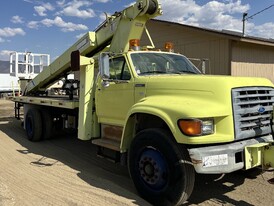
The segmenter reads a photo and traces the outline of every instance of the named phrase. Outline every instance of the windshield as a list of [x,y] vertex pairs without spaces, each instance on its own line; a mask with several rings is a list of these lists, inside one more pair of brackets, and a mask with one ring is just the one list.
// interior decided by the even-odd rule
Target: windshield
[[171,53],[149,52],[140,52],[136,53],[132,53],[131,56],[132,61],[136,71],[138,75],[164,74],[186,74],[184,73],[193,74],[200,74],[201,72],[185,57],[184,56]]

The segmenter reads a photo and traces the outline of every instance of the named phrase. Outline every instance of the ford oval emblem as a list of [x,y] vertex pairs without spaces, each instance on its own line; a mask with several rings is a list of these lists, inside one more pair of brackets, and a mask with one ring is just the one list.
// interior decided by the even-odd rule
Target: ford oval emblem
[[259,107],[258,112],[262,114],[263,113],[265,112],[265,108],[263,107]]

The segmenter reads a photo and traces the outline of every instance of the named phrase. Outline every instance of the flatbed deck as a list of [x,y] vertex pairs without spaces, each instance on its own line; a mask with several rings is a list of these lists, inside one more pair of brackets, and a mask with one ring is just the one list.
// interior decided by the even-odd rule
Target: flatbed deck
[[71,100],[70,100],[68,96],[61,95],[55,96],[48,96],[40,97],[28,96],[24,96],[12,97],[12,101],[17,102],[24,104],[26,103],[31,104],[47,106],[63,108],[70,109],[74,109],[79,107],[79,101],[78,97],[76,97]]

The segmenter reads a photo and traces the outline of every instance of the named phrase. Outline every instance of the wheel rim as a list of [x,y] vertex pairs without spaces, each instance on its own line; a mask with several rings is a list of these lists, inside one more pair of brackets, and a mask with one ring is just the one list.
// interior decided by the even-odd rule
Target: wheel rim
[[163,157],[159,151],[153,148],[145,148],[142,153],[139,159],[139,173],[141,178],[146,185],[152,189],[157,191],[162,189],[167,185],[168,179],[168,169],[166,160]]

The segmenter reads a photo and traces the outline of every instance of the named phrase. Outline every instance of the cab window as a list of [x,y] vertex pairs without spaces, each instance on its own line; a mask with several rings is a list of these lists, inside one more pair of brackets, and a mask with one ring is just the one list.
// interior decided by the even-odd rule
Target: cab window
[[111,59],[110,60],[109,64],[110,68],[110,79],[117,80],[130,80],[131,77],[129,69],[124,57],[119,57]]

